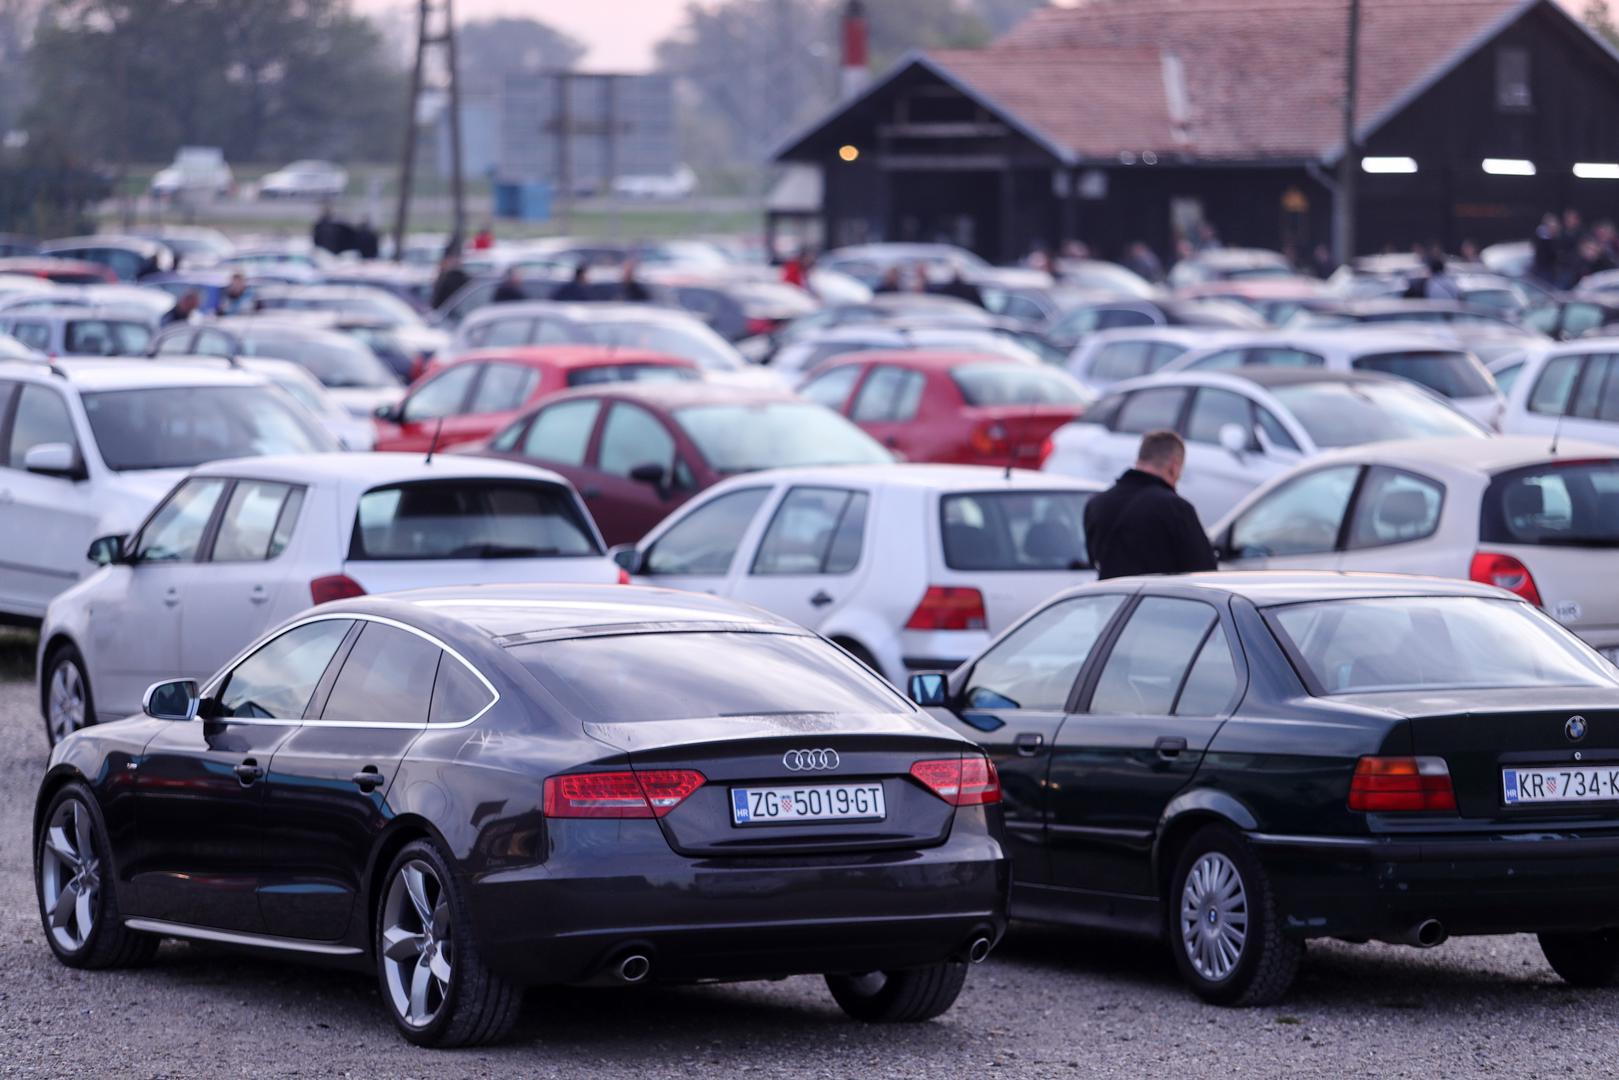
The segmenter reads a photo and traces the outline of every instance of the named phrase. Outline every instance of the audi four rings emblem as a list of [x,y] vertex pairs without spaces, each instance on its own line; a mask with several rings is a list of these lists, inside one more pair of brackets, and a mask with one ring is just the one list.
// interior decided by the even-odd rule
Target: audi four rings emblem
[[806,750],[789,750],[783,755],[782,762],[789,771],[825,771],[837,769],[841,761],[838,754],[834,749],[808,749]]

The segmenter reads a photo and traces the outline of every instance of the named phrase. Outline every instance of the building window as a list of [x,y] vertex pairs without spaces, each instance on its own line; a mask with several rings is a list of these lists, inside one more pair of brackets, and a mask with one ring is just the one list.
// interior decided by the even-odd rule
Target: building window
[[1496,52],[1496,97],[1498,110],[1508,112],[1527,111],[1533,107],[1530,83],[1530,62],[1528,50],[1520,47],[1501,47]]

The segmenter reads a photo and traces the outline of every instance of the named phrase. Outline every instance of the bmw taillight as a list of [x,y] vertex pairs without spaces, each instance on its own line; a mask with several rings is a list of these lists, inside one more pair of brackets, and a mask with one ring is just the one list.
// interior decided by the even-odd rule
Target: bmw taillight
[[1471,563],[1469,576],[1471,580],[1505,589],[1538,606],[1543,604],[1533,577],[1528,569],[1520,560],[1508,555],[1481,551],[1475,554]]
[[1457,808],[1447,762],[1441,757],[1367,757],[1360,758],[1351,782],[1348,803],[1349,810],[1375,812],[1453,811]]
[[984,630],[987,626],[987,618],[982,595],[977,588],[929,586],[919,604],[906,623],[906,630]]
[[352,598],[366,595],[366,590],[357,582],[345,575],[337,574],[314,578],[310,583],[310,591],[313,605],[318,605],[332,601]]
[[991,762],[981,754],[958,758],[918,761],[911,766],[911,775],[942,800],[956,807],[997,803],[1001,801],[1001,789],[997,772]]
[[707,779],[696,770],[650,770],[641,772],[621,771],[568,774],[548,778],[544,783],[543,809],[545,816],[555,818],[662,818],[703,785]]

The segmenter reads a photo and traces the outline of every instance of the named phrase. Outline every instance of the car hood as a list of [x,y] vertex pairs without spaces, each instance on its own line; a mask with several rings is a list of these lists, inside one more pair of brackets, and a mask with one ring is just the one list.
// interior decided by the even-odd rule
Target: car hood
[[190,470],[185,468],[134,470],[120,473],[109,498],[102,504],[101,530],[98,536],[132,531],[146,515]]

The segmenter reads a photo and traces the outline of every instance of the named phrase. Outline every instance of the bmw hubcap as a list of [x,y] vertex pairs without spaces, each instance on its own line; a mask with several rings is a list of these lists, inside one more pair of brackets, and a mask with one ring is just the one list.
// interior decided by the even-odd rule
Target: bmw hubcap
[[381,946],[386,984],[396,1012],[413,1028],[431,1024],[443,1006],[449,990],[452,957],[451,918],[442,884],[433,869],[424,861],[414,860],[402,866],[392,881],[383,907]]
[[46,831],[41,859],[41,886],[43,906],[52,938],[62,950],[76,952],[84,947],[93,929],[99,893],[99,865],[93,841],[93,824],[88,809],[74,798],[61,803],[53,815]]
[[48,718],[53,742],[58,741],[83,727],[85,722],[85,689],[83,677],[77,665],[69,660],[55,666],[51,676],[48,693]]
[[1192,966],[1202,977],[1217,982],[1229,977],[1241,958],[1248,929],[1248,908],[1244,884],[1233,862],[1221,852],[1208,852],[1195,863],[1186,880],[1181,899],[1180,917],[1182,942]]

